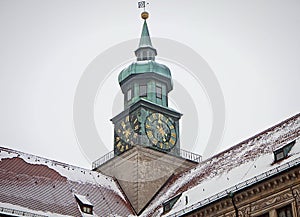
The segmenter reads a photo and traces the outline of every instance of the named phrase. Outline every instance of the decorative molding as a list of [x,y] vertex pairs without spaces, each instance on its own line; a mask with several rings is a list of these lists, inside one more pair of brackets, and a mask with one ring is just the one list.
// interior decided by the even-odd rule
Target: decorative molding
[[239,213],[240,214],[241,212],[241,217],[250,217],[251,209],[249,204],[248,206],[242,207]]
[[295,199],[296,205],[296,210],[299,217],[300,215],[300,187],[298,186],[297,188],[293,189],[293,195]]
[[293,195],[291,191],[287,192],[284,192],[286,193],[280,192],[276,195],[271,197],[265,198],[267,199],[261,200],[259,201],[254,204],[252,204],[251,209],[251,213],[260,212],[258,211],[266,210],[279,204],[280,204],[284,203],[293,199]]

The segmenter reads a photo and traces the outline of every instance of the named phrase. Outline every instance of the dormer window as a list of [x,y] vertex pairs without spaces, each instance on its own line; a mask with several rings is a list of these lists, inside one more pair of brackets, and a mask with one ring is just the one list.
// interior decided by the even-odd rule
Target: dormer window
[[75,194],[75,197],[78,204],[80,208],[80,210],[84,213],[89,214],[93,214],[93,206],[86,198],[86,197],[81,195]]
[[170,211],[181,196],[183,194],[180,194],[163,203],[163,213],[166,213]]
[[83,211],[82,209],[83,212],[88,214],[92,214],[92,208],[91,207],[83,206]]
[[279,148],[274,151],[274,162],[277,162],[282,160],[288,157],[288,153],[290,152],[296,141],[296,140],[293,141]]

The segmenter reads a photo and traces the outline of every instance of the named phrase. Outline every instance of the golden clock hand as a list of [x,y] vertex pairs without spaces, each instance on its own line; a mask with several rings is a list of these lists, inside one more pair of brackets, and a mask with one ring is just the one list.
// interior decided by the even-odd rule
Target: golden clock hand
[[161,126],[160,126],[158,130],[158,131],[161,135],[162,137],[165,133],[165,132]]

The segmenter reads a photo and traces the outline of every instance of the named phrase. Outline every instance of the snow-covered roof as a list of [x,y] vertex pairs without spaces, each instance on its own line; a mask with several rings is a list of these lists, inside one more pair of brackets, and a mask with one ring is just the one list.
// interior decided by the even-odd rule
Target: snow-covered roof
[[114,179],[97,172],[35,156],[9,149],[0,147],[0,213],[1,207],[19,210],[24,210],[30,213],[39,214],[44,213],[45,216],[54,216],[48,213],[55,213],[55,216],[81,216],[75,197],[75,194],[84,196],[94,207],[94,212],[95,216],[123,215],[128,215],[133,213],[130,205],[126,200]]
[[[163,211],[162,204],[166,201],[182,192],[181,198],[176,203],[170,212],[164,216],[171,216],[176,213],[176,217],[181,214],[203,206],[223,196],[227,196],[230,191],[234,191],[250,185],[271,175],[277,174],[280,170],[284,170],[294,164],[299,165],[300,159],[300,114],[295,116],[233,147],[207,160],[202,162],[194,168],[173,178],[157,196],[144,212],[142,216],[156,216],[161,215]],[[290,153],[288,158],[284,160],[274,164],[274,156],[273,151],[294,140],[297,141]],[[186,204],[186,195],[188,198],[188,204]]]
[[74,195],[80,200],[82,204],[92,206],[94,205],[88,200],[87,199],[85,196],[77,194]]

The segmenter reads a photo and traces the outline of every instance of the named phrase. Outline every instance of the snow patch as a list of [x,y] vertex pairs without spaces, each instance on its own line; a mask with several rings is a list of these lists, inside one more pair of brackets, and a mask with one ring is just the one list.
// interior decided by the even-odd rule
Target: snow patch
[[18,153],[17,155],[16,153],[3,150],[0,149],[0,161],[3,159],[10,159],[16,157],[18,157]]
[[32,210],[27,208],[16,205],[8,204],[9,203],[4,203],[0,202],[0,214],[3,214],[24,215],[20,213],[25,213],[25,216],[27,216],[26,213],[29,214],[29,213],[31,214],[43,216],[56,217],[70,217],[72,216],[57,214],[58,213],[45,212]]

